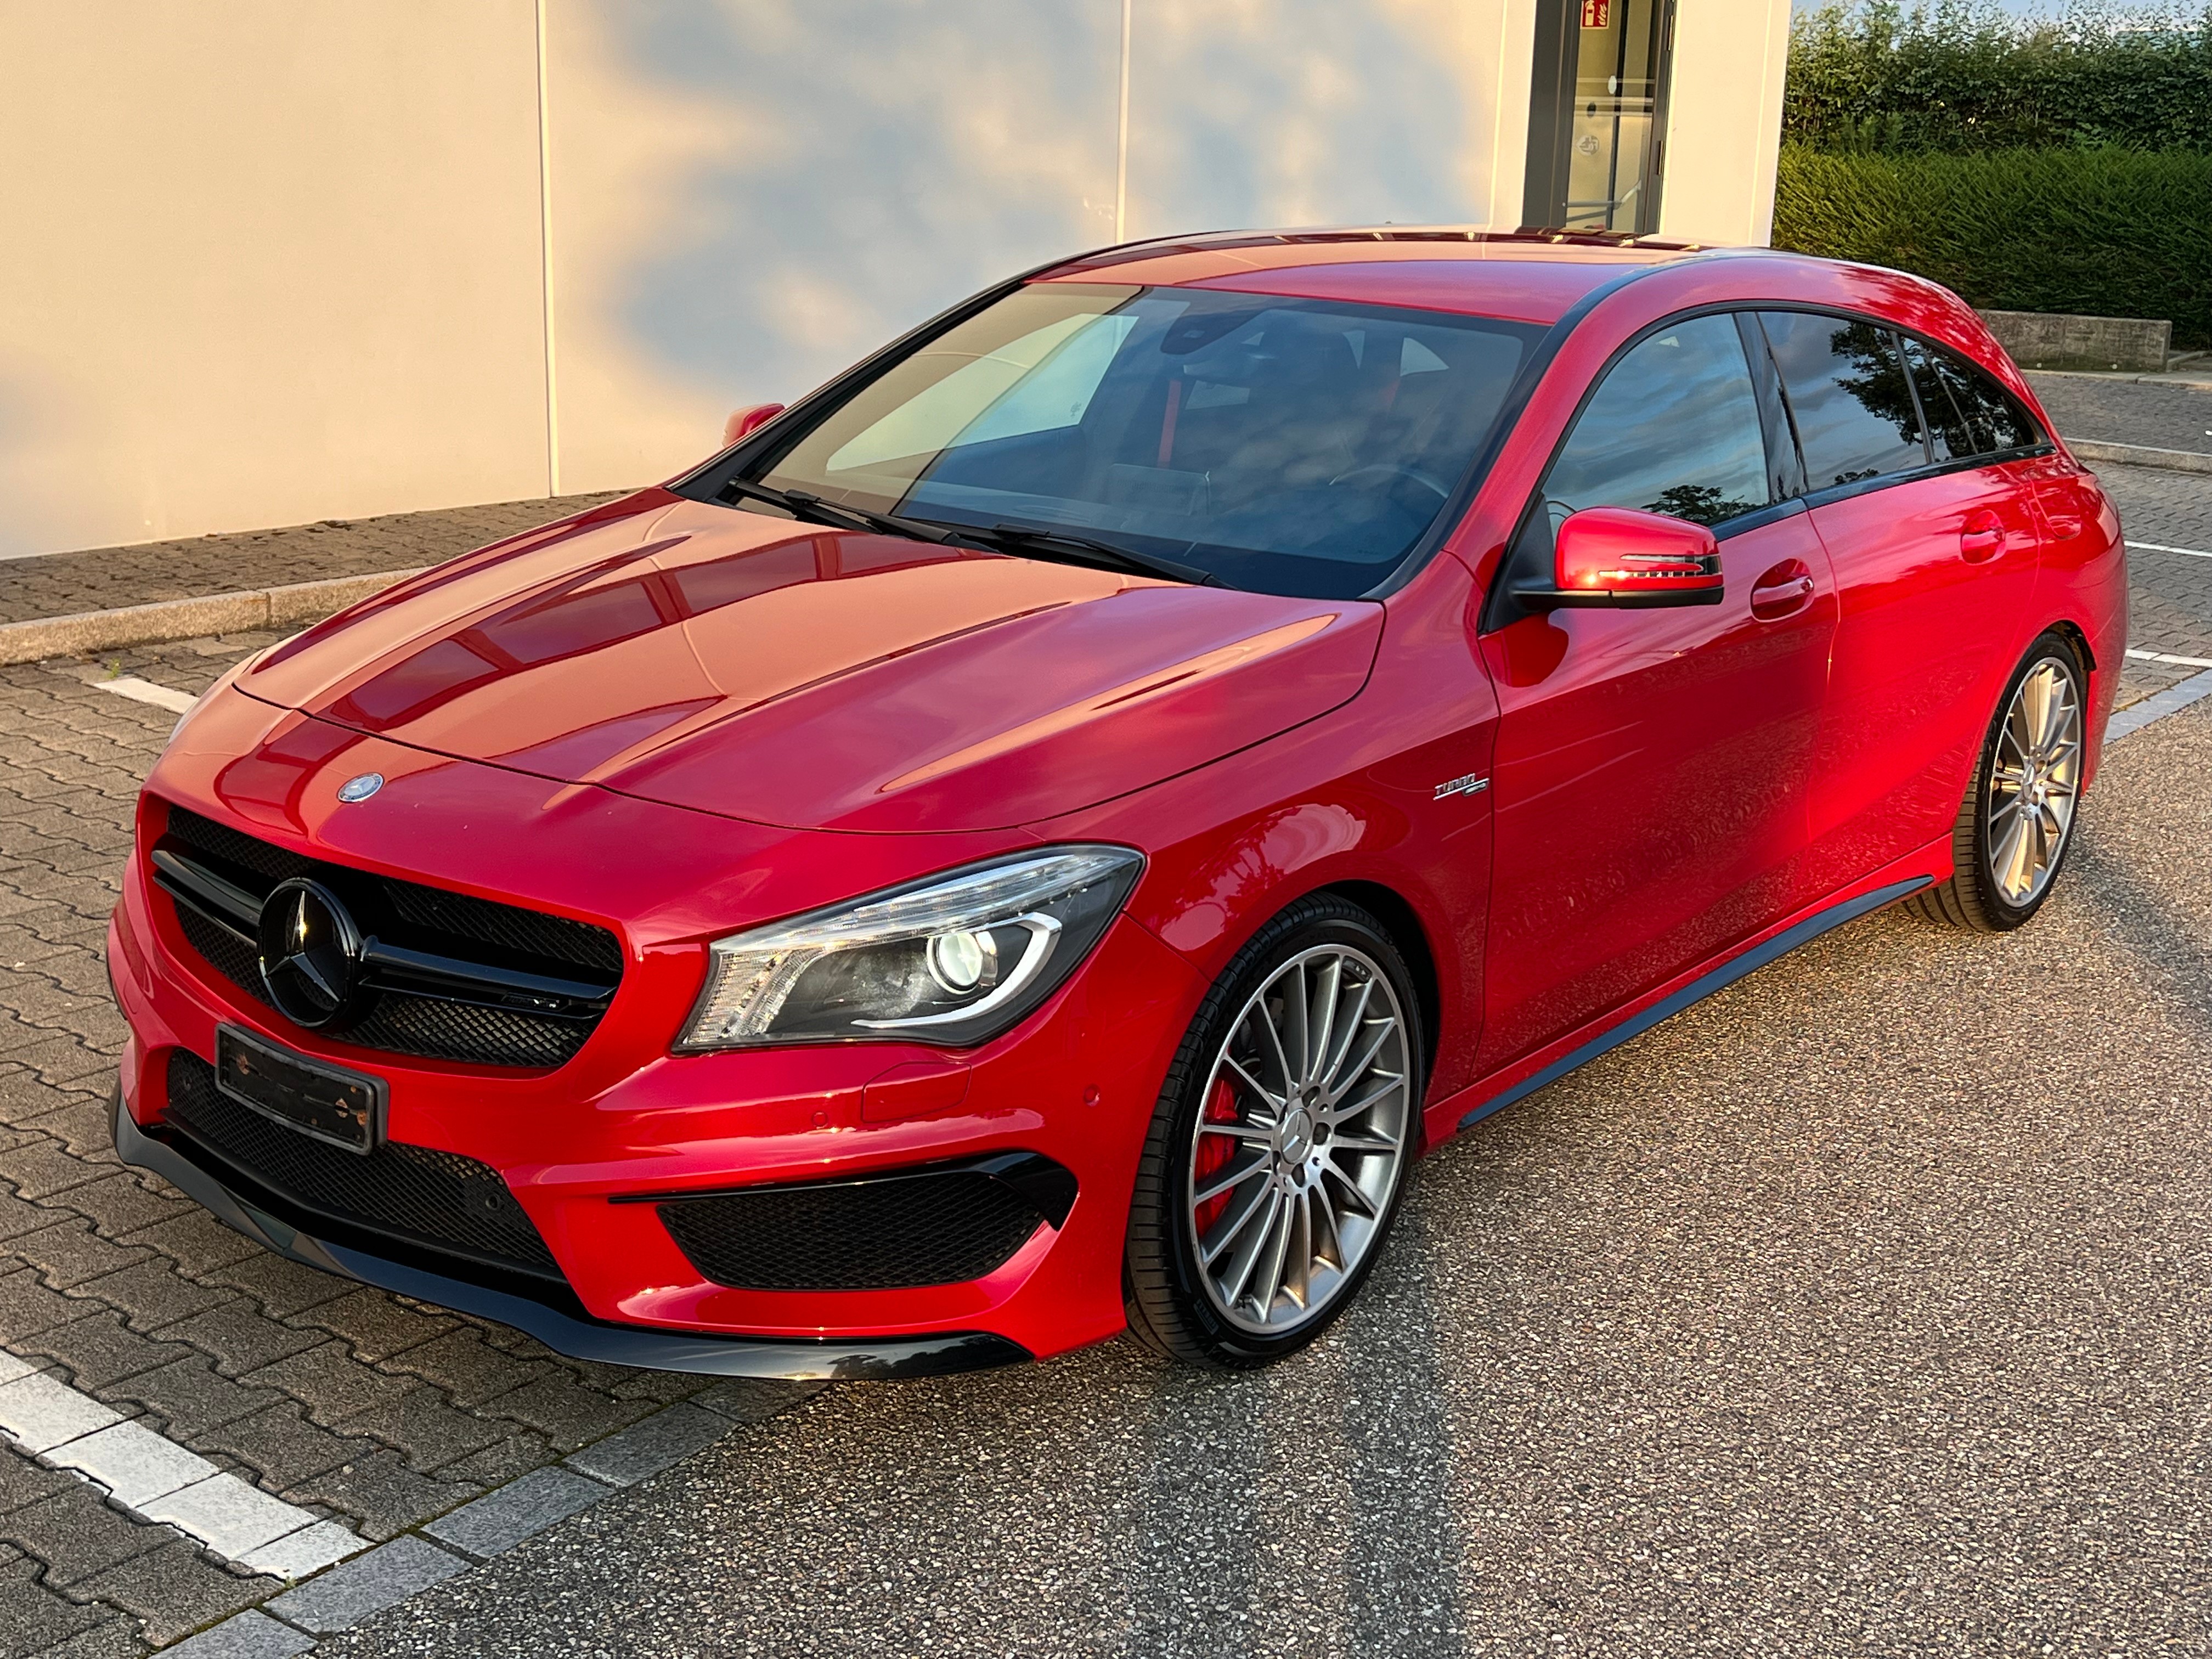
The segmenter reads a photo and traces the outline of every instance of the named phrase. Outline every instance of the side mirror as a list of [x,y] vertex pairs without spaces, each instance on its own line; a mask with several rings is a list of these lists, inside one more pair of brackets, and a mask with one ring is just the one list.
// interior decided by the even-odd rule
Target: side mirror
[[723,428],[722,441],[725,448],[733,445],[751,434],[782,411],[786,406],[779,404],[767,404],[738,410],[729,416]]
[[1717,542],[1710,528],[1669,516],[1629,508],[1593,507],[1573,513],[1559,525],[1554,538],[1554,587],[1549,590],[1516,589],[1515,596],[1528,611],[1572,607],[1648,608],[1719,605],[1725,594]]

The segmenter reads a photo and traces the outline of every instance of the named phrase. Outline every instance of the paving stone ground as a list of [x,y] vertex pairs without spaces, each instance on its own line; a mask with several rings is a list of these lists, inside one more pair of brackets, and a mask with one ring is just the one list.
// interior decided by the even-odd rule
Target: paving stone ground
[[[276,1258],[243,1240],[160,1182],[116,1163],[104,1114],[125,1031],[107,992],[100,957],[137,786],[175,716],[83,684],[84,664],[0,669],[0,1345],[27,1360],[52,1360],[77,1388],[285,1499],[384,1539],[701,1389],[710,1379],[568,1361],[511,1329],[428,1308]],[[0,1445],[0,1656],[31,1655],[70,1638],[94,1644],[72,1651],[135,1654],[275,1593],[279,1584],[237,1573],[174,1534],[104,1504],[91,1487]],[[265,637],[241,636],[129,653],[135,671],[195,690]]]
[[[2212,558],[2151,550],[2139,545],[2130,550],[2131,613],[2130,647],[2212,659]],[[2129,542],[2212,552],[2212,476],[2132,466],[2106,465],[2098,468],[2100,482],[2118,511]]]
[[0,623],[427,565],[616,497],[616,494],[599,494],[414,513],[0,561]]
[[2068,438],[2212,453],[2212,370],[2172,381],[2142,381],[2075,374],[2032,373],[2028,378],[2060,433]]

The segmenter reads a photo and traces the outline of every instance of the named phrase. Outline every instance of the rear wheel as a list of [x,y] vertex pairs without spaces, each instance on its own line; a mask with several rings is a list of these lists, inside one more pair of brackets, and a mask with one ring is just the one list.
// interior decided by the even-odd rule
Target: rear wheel
[[1980,931],[2007,931],[2022,925],[2042,906],[2063,864],[2076,814],[2085,750],[2084,674],[2075,647],[2055,631],[2040,636],[2011,679],[1983,746],[1975,777],[1954,828],[1954,874],[1911,902],[1927,918]]
[[1401,955],[1376,920],[1348,902],[1324,895],[1299,902],[1270,923],[1237,956],[1203,1004],[1170,1071],[1146,1142],[1133,1207],[1124,1279],[1132,1329],[1152,1348],[1188,1363],[1224,1369],[1257,1366],[1304,1347],[1343,1310],[1372,1267],[1395,1215],[1418,1131],[1423,1048],[1412,982]]

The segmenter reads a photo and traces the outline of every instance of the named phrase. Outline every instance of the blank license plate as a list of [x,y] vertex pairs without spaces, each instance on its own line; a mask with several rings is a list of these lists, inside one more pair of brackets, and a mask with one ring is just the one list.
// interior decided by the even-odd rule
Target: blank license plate
[[382,1139],[386,1085],[381,1079],[332,1067],[257,1040],[233,1028],[222,1027],[216,1036],[216,1082],[222,1092],[269,1117],[307,1135],[361,1154],[372,1151]]

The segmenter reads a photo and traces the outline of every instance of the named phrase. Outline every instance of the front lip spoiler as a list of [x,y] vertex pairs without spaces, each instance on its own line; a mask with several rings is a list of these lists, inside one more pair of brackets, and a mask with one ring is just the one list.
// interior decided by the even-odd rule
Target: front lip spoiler
[[119,1087],[112,1098],[114,1144],[124,1162],[161,1176],[240,1234],[291,1260],[355,1280],[516,1328],[571,1358],[647,1369],[771,1379],[854,1381],[902,1379],[948,1374],[1033,1361],[1034,1355],[1006,1337],[986,1332],[951,1332],[918,1336],[832,1338],[721,1338],[580,1319],[526,1297],[368,1254],[306,1234],[243,1200],[194,1163],[139,1128],[125,1107]]

